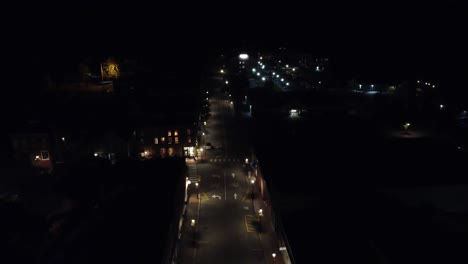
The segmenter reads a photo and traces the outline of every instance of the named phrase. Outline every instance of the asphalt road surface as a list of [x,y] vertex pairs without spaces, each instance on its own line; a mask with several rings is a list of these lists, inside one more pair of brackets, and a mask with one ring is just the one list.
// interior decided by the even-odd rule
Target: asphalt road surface
[[[197,246],[194,263],[266,263],[259,235],[256,229],[255,218],[250,198],[251,186],[243,167],[246,158],[250,158],[250,147],[248,127],[249,119],[237,118],[234,114],[234,110],[227,96],[218,94],[213,96],[210,100],[212,117],[208,120],[206,128],[205,143],[210,142],[215,148],[203,151],[202,161],[197,166],[198,172],[201,176],[199,194],[201,200],[198,223]],[[197,195],[192,189],[192,195]]]

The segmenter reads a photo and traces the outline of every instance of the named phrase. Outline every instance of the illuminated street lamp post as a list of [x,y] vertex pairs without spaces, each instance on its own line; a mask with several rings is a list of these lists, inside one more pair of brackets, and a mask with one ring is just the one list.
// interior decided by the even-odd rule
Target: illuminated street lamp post
[[276,261],[276,253],[272,253],[273,263],[277,262]]
[[191,219],[191,223],[190,223],[192,230],[193,238],[195,241],[195,229],[196,223],[195,219]]
[[253,179],[252,178],[250,182],[251,182],[252,189],[251,190],[251,197],[252,203],[253,205],[254,195],[254,186],[255,180]]
[[404,131],[405,134],[409,134],[409,127],[412,125],[408,122],[403,125]]
[[185,192],[185,202],[189,201],[188,200],[188,187],[191,183],[191,182],[188,177],[186,177]]
[[199,183],[197,182],[194,184],[196,185],[197,195],[197,199],[201,198],[199,196]]
[[258,223],[260,227],[262,227],[263,211],[263,209],[259,209],[258,212]]

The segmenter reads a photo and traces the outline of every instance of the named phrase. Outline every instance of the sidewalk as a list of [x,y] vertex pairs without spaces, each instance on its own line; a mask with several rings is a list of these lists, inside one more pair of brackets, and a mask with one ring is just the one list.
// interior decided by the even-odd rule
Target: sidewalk
[[[253,204],[254,210],[257,217],[259,216],[259,210],[262,209],[263,217],[261,217],[261,227],[259,231],[259,235],[264,252],[265,263],[276,263],[280,264],[284,263],[283,258],[279,249],[279,245],[277,236],[273,229],[271,215],[271,208],[269,205],[269,201],[263,200],[260,193],[259,188],[255,188]],[[273,260],[272,253],[276,254],[275,260]]]
[[[184,217],[183,224],[181,230],[181,236],[180,240],[178,244],[179,255],[177,263],[196,263],[196,257],[198,245],[197,244],[198,231],[199,213],[199,200],[193,190],[189,188],[188,192],[189,198],[186,207],[186,211]],[[193,218],[195,221],[195,227],[190,226]]]

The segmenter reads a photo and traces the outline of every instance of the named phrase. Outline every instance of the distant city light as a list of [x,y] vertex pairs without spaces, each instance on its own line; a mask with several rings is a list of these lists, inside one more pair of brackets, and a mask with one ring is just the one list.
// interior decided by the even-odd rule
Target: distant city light
[[63,140],[61,141],[65,141],[65,137],[60,138]]
[[221,68],[220,73],[224,73],[224,70],[222,69]]
[[262,58],[264,57],[260,57],[260,60],[264,59]]
[[258,60],[258,64],[261,64],[260,60],[259,62]]
[[252,72],[256,72],[256,69],[254,68],[253,67]]
[[435,88],[437,86],[434,85],[431,87]]
[[233,102],[233,101],[231,101],[230,103],[232,106]]
[[239,59],[244,60],[248,60],[249,57],[248,54],[240,54],[239,57]]
[[207,94],[210,92],[206,91],[206,95]]
[[317,72],[321,70],[320,69],[319,66],[316,66],[316,70]]
[[278,74],[275,76],[278,78],[281,76]]
[[260,74],[261,73],[257,72],[257,76],[260,76]]
[[275,75],[275,72],[271,73],[274,75]]
[[226,79],[225,84],[229,84],[229,80],[228,82]]
[[262,81],[266,81],[266,78],[264,77],[262,77]]
[[419,79],[418,81],[417,79],[417,83],[420,83]]
[[284,78],[281,78],[281,82],[284,82]]
[[98,155],[98,153],[94,153],[94,156],[97,157]]
[[444,106],[443,104],[440,104],[440,108],[441,110],[445,107]]
[[265,65],[262,65],[262,69],[266,68],[265,67]]
[[362,84],[359,84],[359,89],[362,89]]
[[321,84],[321,81],[317,82],[320,84]]
[[289,86],[289,83],[286,83],[287,86]]
[[297,69],[294,68],[291,70],[295,71]]
[[289,65],[287,63],[286,68],[289,68]]

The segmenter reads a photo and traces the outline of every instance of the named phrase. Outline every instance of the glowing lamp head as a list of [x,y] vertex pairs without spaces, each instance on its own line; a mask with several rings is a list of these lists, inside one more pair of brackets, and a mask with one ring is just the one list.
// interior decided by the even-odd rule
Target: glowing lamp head
[[249,55],[244,53],[245,54],[240,54],[239,57],[240,60],[248,60],[249,59]]

